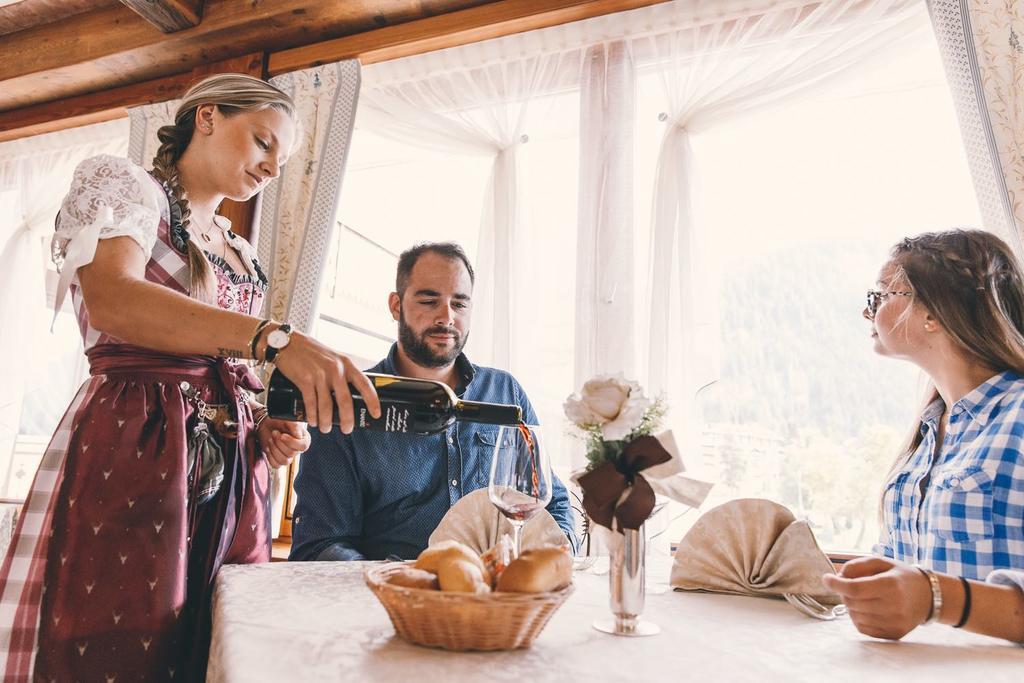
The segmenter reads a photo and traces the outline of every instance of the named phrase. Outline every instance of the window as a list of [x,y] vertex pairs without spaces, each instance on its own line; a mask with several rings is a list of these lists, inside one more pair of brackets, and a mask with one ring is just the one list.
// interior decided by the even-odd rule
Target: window
[[[858,70],[827,91],[802,102],[717,127],[693,140],[701,189],[696,198],[696,219],[707,241],[714,277],[707,292],[718,306],[717,381],[698,395],[704,422],[701,454],[689,460],[696,474],[716,483],[704,509],[736,497],[766,497],[780,502],[810,523],[822,547],[867,552],[878,537],[877,514],[883,479],[913,425],[924,388],[920,373],[910,363],[880,357],[873,352],[868,323],[861,317],[865,290],[871,287],[890,247],[906,235],[958,226],[982,225],[939,55],[930,34],[884,67]],[[641,117],[656,116],[655,96],[641,96]],[[677,540],[696,516],[687,514],[666,537]]]
[[423,150],[398,144],[359,128],[357,122],[340,202],[339,222],[332,241],[322,287],[317,336],[333,346],[353,354],[372,365],[384,356],[398,333],[387,306],[387,296],[394,288],[397,257],[402,251],[417,242],[453,240],[462,244],[469,254],[475,254],[484,179],[489,169],[486,160]]
[[0,336],[0,349],[7,362],[0,378],[3,390],[0,400],[0,498],[25,498],[46,446],[73,396],[88,373],[88,363],[82,351],[82,341],[70,300],[66,301],[50,332],[58,276],[49,256],[53,222],[79,161],[98,154],[124,155],[127,148],[129,122],[126,118],[3,143],[0,147],[0,270],[6,279],[0,293],[0,309],[5,320],[16,320]]
[[[23,360],[25,390],[7,398],[20,402],[4,413],[19,416],[13,443],[7,444],[11,457],[0,470],[0,497],[20,500],[26,497],[45,449],[71,398],[88,374],[88,362],[83,352],[81,336],[70,300],[66,300],[61,312],[55,320],[52,333],[48,329],[52,315],[57,276],[55,268],[47,259],[45,271],[46,277],[46,298],[33,313],[32,318],[21,323],[28,328],[48,331],[39,335]],[[48,239],[44,239],[46,248],[40,250],[41,255],[48,253]]]
[[[768,497],[785,505],[811,524],[823,547],[867,551],[877,538],[876,516],[882,480],[915,418],[920,379],[914,366],[875,355],[860,311],[890,246],[906,235],[954,226],[981,224],[940,59],[931,32],[920,32],[885,66],[863,66],[805,98],[694,134],[695,219],[707,275],[702,295],[718,323],[706,340],[710,383],[697,395],[702,435],[699,452],[684,454],[690,475],[716,482],[705,509],[735,497]],[[396,333],[386,307],[397,254],[418,240],[455,239],[475,257],[489,159],[443,153],[385,139],[357,126],[340,209],[340,224],[325,285],[319,335],[376,363]],[[526,128],[529,139],[520,152],[522,235],[531,255],[513,285],[528,322],[513,351],[513,368],[554,437],[561,438],[562,402],[574,389],[579,90],[571,88],[544,96]],[[645,306],[651,198],[665,107],[656,74],[640,66],[637,71],[634,182],[638,312]],[[662,550],[683,535],[698,515],[669,506],[649,525]],[[566,436],[552,453],[556,472],[568,475],[572,442]],[[471,342],[467,350],[477,363],[490,362]],[[636,335],[645,354],[642,314],[638,315]]]
[[[429,150],[393,142],[360,127],[358,117],[340,202],[339,217],[324,278],[317,332],[318,338],[373,365],[385,355],[398,332],[387,308],[387,296],[393,290],[398,253],[418,242],[451,240],[460,243],[474,262],[478,244],[485,183],[491,171],[491,158]],[[532,331],[530,346],[516,352],[531,359],[522,372],[516,371],[544,425],[555,425],[545,436],[559,440],[558,452],[565,454],[572,443],[562,429],[562,404],[573,383],[573,357],[575,265],[578,91],[553,94],[531,105],[538,114],[518,157],[525,214],[521,221],[521,240],[532,247],[516,286],[517,301]],[[472,329],[466,351],[473,363],[491,365],[488,350],[476,346]],[[561,474],[568,476],[568,460],[555,462]]]

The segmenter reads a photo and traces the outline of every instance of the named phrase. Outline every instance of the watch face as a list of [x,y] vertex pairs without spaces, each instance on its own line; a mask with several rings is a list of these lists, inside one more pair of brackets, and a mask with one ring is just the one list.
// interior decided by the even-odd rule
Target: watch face
[[268,345],[279,350],[288,344],[290,338],[287,333],[279,329],[273,331],[268,335],[267,340]]

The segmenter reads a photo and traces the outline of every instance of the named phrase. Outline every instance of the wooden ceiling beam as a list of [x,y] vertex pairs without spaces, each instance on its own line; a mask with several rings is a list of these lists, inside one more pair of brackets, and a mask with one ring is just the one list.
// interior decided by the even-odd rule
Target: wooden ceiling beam
[[[357,58],[368,64],[602,15],[661,3],[669,0],[501,0],[482,5],[477,3],[469,8],[376,29],[343,38],[324,41],[313,40],[303,47],[270,53],[264,75],[273,75],[346,58]],[[128,84],[115,87],[93,87],[95,92],[70,96],[50,95],[45,102],[33,101],[26,106],[10,107],[6,87],[22,79],[3,80],[4,63],[10,58],[4,54],[10,35],[0,42],[0,141],[124,116],[124,108],[173,98],[193,81],[202,65],[211,61],[218,54],[212,47],[203,49],[196,63],[182,57],[158,59],[155,55],[147,59],[178,68],[178,73],[160,74],[156,77],[130,79]],[[203,22],[198,27],[165,37],[125,8],[114,7],[127,22],[141,24],[146,32],[169,39],[195,33],[225,20],[213,16],[232,0],[206,0]],[[24,76],[28,85],[40,86],[40,80],[68,77],[81,93],[82,72],[99,69],[95,61],[69,68],[71,72],[61,75],[60,69],[51,69],[40,76]],[[436,10],[443,3],[467,3],[471,0],[434,0],[432,7]],[[279,0],[274,6],[311,3],[294,0]],[[408,0],[416,3],[422,11],[428,0]],[[272,42],[264,31],[263,42]],[[234,28],[243,33],[250,28]]]
[[259,77],[264,75],[264,54],[252,53],[220,62],[203,65],[187,72],[103,91],[0,113],[0,142],[124,117],[128,108],[165,101],[179,97],[189,86],[206,75],[227,71],[245,73]]
[[0,111],[178,73],[197,66],[257,50],[270,51],[285,49],[421,18],[426,15],[454,11],[492,0],[276,0],[206,0],[200,25],[164,35],[137,14],[120,4],[6,35],[0,41]]
[[73,15],[93,11],[118,4],[119,0],[20,0],[5,5],[0,1],[0,40],[5,40],[2,36],[43,24],[66,19]]
[[0,142],[124,117],[127,108],[171,99],[184,90],[192,80],[191,72],[180,74],[89,94],[40,104],[0,113]]
[[202,21],[202,0],[120,0],[120,2],[143,18],[164,33],[171,33],[197,26]]
[[561,24],[663,3],[670,0],[501,0],[492,3],[363,33],[272,53],[268,65],[268,74],[272,76],[308,67],[356,57],[364,64],[381,62]]

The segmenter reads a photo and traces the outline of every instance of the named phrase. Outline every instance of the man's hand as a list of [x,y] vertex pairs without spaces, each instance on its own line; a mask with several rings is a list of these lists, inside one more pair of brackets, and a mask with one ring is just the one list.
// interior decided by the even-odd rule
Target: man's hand
[[931,589],[927,578],[914,567],[888,559],[876,557],[862,557],[845,563],[838,575],[827,574],[822,577],[827,588],[840,595],[856,627],[861,633],[873,637],[898,640],[925,621],[931,607]]
[[260,425],[257,431],[261,448],[271,466],[275,468],[287,465],[299,454],[308,449],[312,441],[305,423],[276,419],[267,417]]

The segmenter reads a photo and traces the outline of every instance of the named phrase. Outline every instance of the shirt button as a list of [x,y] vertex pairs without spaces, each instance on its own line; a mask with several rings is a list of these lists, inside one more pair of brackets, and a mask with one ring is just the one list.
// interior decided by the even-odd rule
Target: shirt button
[[452,436],[448,436],[448,443],[450,444],[454,444],[454,440]]
[[457,486],[458,482],[457,479],[453,479],[451,482],[452,487]]
[[954,477],[949,481],[950,485],[954,487],[958,487],[961,483],[959,478]]

